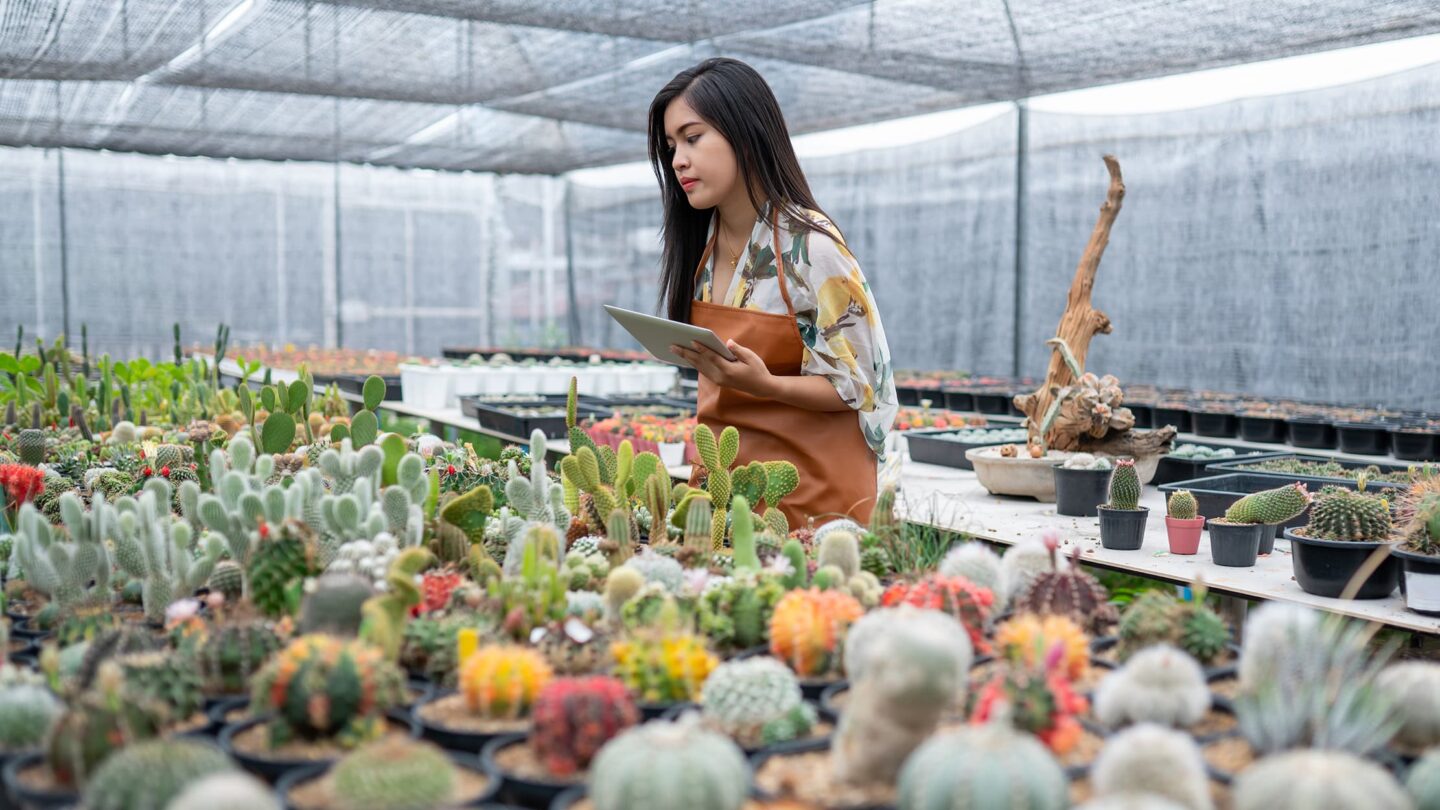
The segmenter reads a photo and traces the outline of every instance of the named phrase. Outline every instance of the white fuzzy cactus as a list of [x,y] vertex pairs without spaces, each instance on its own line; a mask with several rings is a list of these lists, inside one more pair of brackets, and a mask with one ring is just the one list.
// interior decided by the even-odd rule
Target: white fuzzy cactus
[[1092,767],[1091,780],[1098,795],[1137,793],[1160,796],[1191,810],[1211,810],[1213,806],[1204,761],[1198,746],[1189,735],[1152,724],[1141,724],[1126,730],[1109,739]]
[[975,541],[960,544],[950,551],[939,565],[939,573],[948,577],[962,577],[979,586],[990,589],[995,598],[994,607],[996,611],[1003,610],[1008,601],[1008,592],[1006,588],[1001,557],[982,542]]
[[1096,691],[1094,705],[1096,718],[1107,727],[1114,728],[1136,723],[1153,723],[1165,726],[1185,728],[1201,720],[1212,702],[1202,669],[1194,659],[1184,652],[1169,645],[1155,645],[1138,652],[1120,669],[1107,675]]
[[1067,570],[1069,564],[1064,555],[1052,553],[1043,540],[1032,538],[1016,544],[1008,549],[1001,560],[1004,588],[1009,598],[1013,599],[1022,596],[1033,580],[1042,573]]
[[1235,783],[1233,793],[1235,810],[1275,810],[1279,808],[1302,808],[1306,810],[1413,810],[1415,805],[1394,778],[1381,766],[1352,755],[1336,751],[1314,750],[1296,750],[1263,759],[1241,773]]
[[1402,724],[1395,736],[1395,741],[1416,749],[1426,749],[1440,744],[1440,664],[1426,661],[1407,661],[1387,667],[1376,678],[1375,688],[1390,695],[1395,705],[1403,707]]
[[1267,602],[1250,613],[1245,625],[1244,637],[1245,641],[1239,662],[1238,674],[1242,689],[1251,691],[1271,682],[1292,682],[1295,675],[1291,651],[1313,645],[1320,623],[1319,613],[1311,609],[1282,602]]

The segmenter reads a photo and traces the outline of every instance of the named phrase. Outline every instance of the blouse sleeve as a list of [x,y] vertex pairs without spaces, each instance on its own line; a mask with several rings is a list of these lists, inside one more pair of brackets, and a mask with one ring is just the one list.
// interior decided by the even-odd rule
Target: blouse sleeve
[[855,258],[841,241],[810,231],[805,238],[809,263],[796,307],[804,348],[803,373],[828,378],[845,403],[861,413],[861,422],[869,445],[883,456],[883,444],[898,412],[889,349],[874,298]]

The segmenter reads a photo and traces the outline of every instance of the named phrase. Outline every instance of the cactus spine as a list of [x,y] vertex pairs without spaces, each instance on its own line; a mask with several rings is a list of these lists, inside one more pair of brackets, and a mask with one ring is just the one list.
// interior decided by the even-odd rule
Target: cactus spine
[[1108,508],[1120,510],[1135,510],[1139,508],[1139,501],[1142,487],[1133,459],[1118,459],[1116,463],[1109,482]]
[[1224,519],[1232,523],[1253,524],[1282,524],[1301,514],[1310,503],[1310,495],[1303,484],[1297,483],[1250,494],[1239,499],[1227,509]]
[[1190,520],[1195,519],[1198,513],[1198,504],[1193,494],[1187,490],[1179,490],[1170,495],[1167,506],[1168,516],[1178,520]]

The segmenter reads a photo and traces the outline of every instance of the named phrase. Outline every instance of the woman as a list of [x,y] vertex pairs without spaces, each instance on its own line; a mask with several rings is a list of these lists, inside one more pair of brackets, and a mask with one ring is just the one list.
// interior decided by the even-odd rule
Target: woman
[[656,95],[649,113],[648,151],[665,199],[662,299],[671,319],[712,329],[736,356],[734,362],[699,344],[673,347],[701,373],[697,418],[716,431],[733,424],[742,432],[738,463],[786,459],[798,466],[801,486],[780,505],[794,528],[810,517],[845,515],[867,522],[876,497],[876,465],[898,408],[886,340],[871,292],[840,231],[818,207],[796,158],[779,105],[765,80],[751,67],[734,59],[714,58],[681,72]]

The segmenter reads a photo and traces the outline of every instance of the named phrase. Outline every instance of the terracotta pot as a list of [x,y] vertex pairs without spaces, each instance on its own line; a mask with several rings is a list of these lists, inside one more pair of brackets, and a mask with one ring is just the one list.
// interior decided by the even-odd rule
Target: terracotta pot
[[1205,517],[1198,517],[1191,519],[1181,519],[1173,518],[1167,515],[1165,521],[1170,553],[1178,555],[1193,555],[1197,553],[1201,534],[1205,523]]

